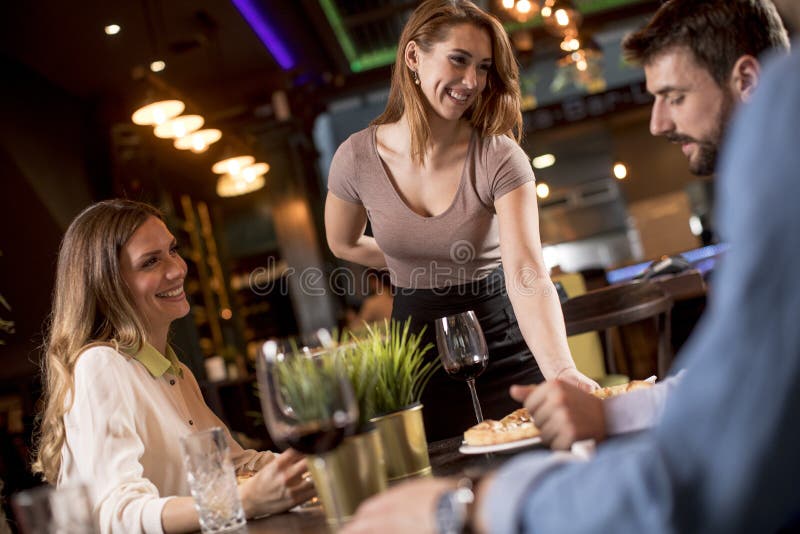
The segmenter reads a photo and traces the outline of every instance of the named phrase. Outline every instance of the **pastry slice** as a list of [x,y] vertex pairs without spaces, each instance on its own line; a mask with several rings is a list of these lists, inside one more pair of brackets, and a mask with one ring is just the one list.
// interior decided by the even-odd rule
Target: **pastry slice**
[[635,380],[628,383],[598,389],[592,392],[595,396],[601,399],[604,399],[627,393],[634,390],[644,388],[651,387],[652,383],[639,380]]
[[526,409],[520,408],[498,421],[494,420],[486,420],[473,426],[464,432],[464,439],[467,444],[473,446],[496,445],[531,438],[539,435],[540,431],[535,425],[530,415]]

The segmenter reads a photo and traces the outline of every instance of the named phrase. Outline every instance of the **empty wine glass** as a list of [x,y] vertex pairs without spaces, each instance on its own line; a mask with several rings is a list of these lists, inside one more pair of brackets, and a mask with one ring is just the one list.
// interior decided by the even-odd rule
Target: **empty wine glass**
[[[267,428],[274,442],[281,447],[291,447],[301,452],[311,455],[316,468],[322,471],[326,470],[324,454],[336,448],[346,436],[354,431],[358,417],[358,409],[351,383],[339,359],[339,351],[327,330],[320,330],[310,340],[301,338],[281,341],[266,341],[257,359],[256,366],[261,402]],[[339,510],[334,510],[336,517],[341,517]],[[333,508],[339,508],[334,501]]]
[[436,330],[437,346],[442,364],[448,375],[457,380],[465,380],[468,384],[477,421],[482,423],[483,417],[475,385],[475,378],[484,372],[488,363],[488,349],[483,332],[474,312],[470,310],[462,313],[437,319],[435,324]]

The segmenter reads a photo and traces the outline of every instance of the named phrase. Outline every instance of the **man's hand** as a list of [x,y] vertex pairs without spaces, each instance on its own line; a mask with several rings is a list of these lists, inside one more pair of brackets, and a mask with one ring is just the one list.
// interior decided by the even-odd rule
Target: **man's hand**
[[456,481],[452,479],[425,478],[400,484],[367,500],[359,507],[353,520],[342,529],[342,534],[371,534],[379,532],[383,534],[406,534],[410,532],[417,534],[433,534],[437,532],[435,517],[438,500],[445,491],[456,487]]
[[516,400],[523,403],[525,408],[530,412],[536,425],[540,429],[543,442],[552,448],[568,450],[574,442],[587,439],[603,440],[606,436],[605,418],[602,400],[566,382],[555,380],[538,385],[520,386],[511,386],[510,395]]

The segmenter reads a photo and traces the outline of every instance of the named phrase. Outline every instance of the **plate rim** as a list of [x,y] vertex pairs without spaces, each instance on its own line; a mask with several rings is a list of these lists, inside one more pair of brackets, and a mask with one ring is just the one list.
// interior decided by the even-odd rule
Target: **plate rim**
[[492,445],[469,445],[465,442],[462,441],[462,443],[458,450],[462,454],[480,454],[510,450],[516,449],[538,444],[542,442],[541,436],[533,436],[533,437]]

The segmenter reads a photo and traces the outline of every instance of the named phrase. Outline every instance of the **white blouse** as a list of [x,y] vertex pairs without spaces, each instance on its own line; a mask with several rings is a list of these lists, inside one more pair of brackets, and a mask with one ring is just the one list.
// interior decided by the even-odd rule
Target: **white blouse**
[[250,467],[269,454],[244,449],[233,440],[224,424],[205,404],[197,382],[189,369],[181,363],[182,377],[167,373],[155,378],[140,362],[106,346],[97,346],[86,350],[80,357],[75,370],[74,403],[64,417],[66,437],[62,452],[58,486],[81,482],[87,485],[93,505],[93,515],[102,533],[162,533],[161,511],[170,497],[190,495],[179,443],[180,437],[215,426],[224,427],[237,471],[246,465]]

